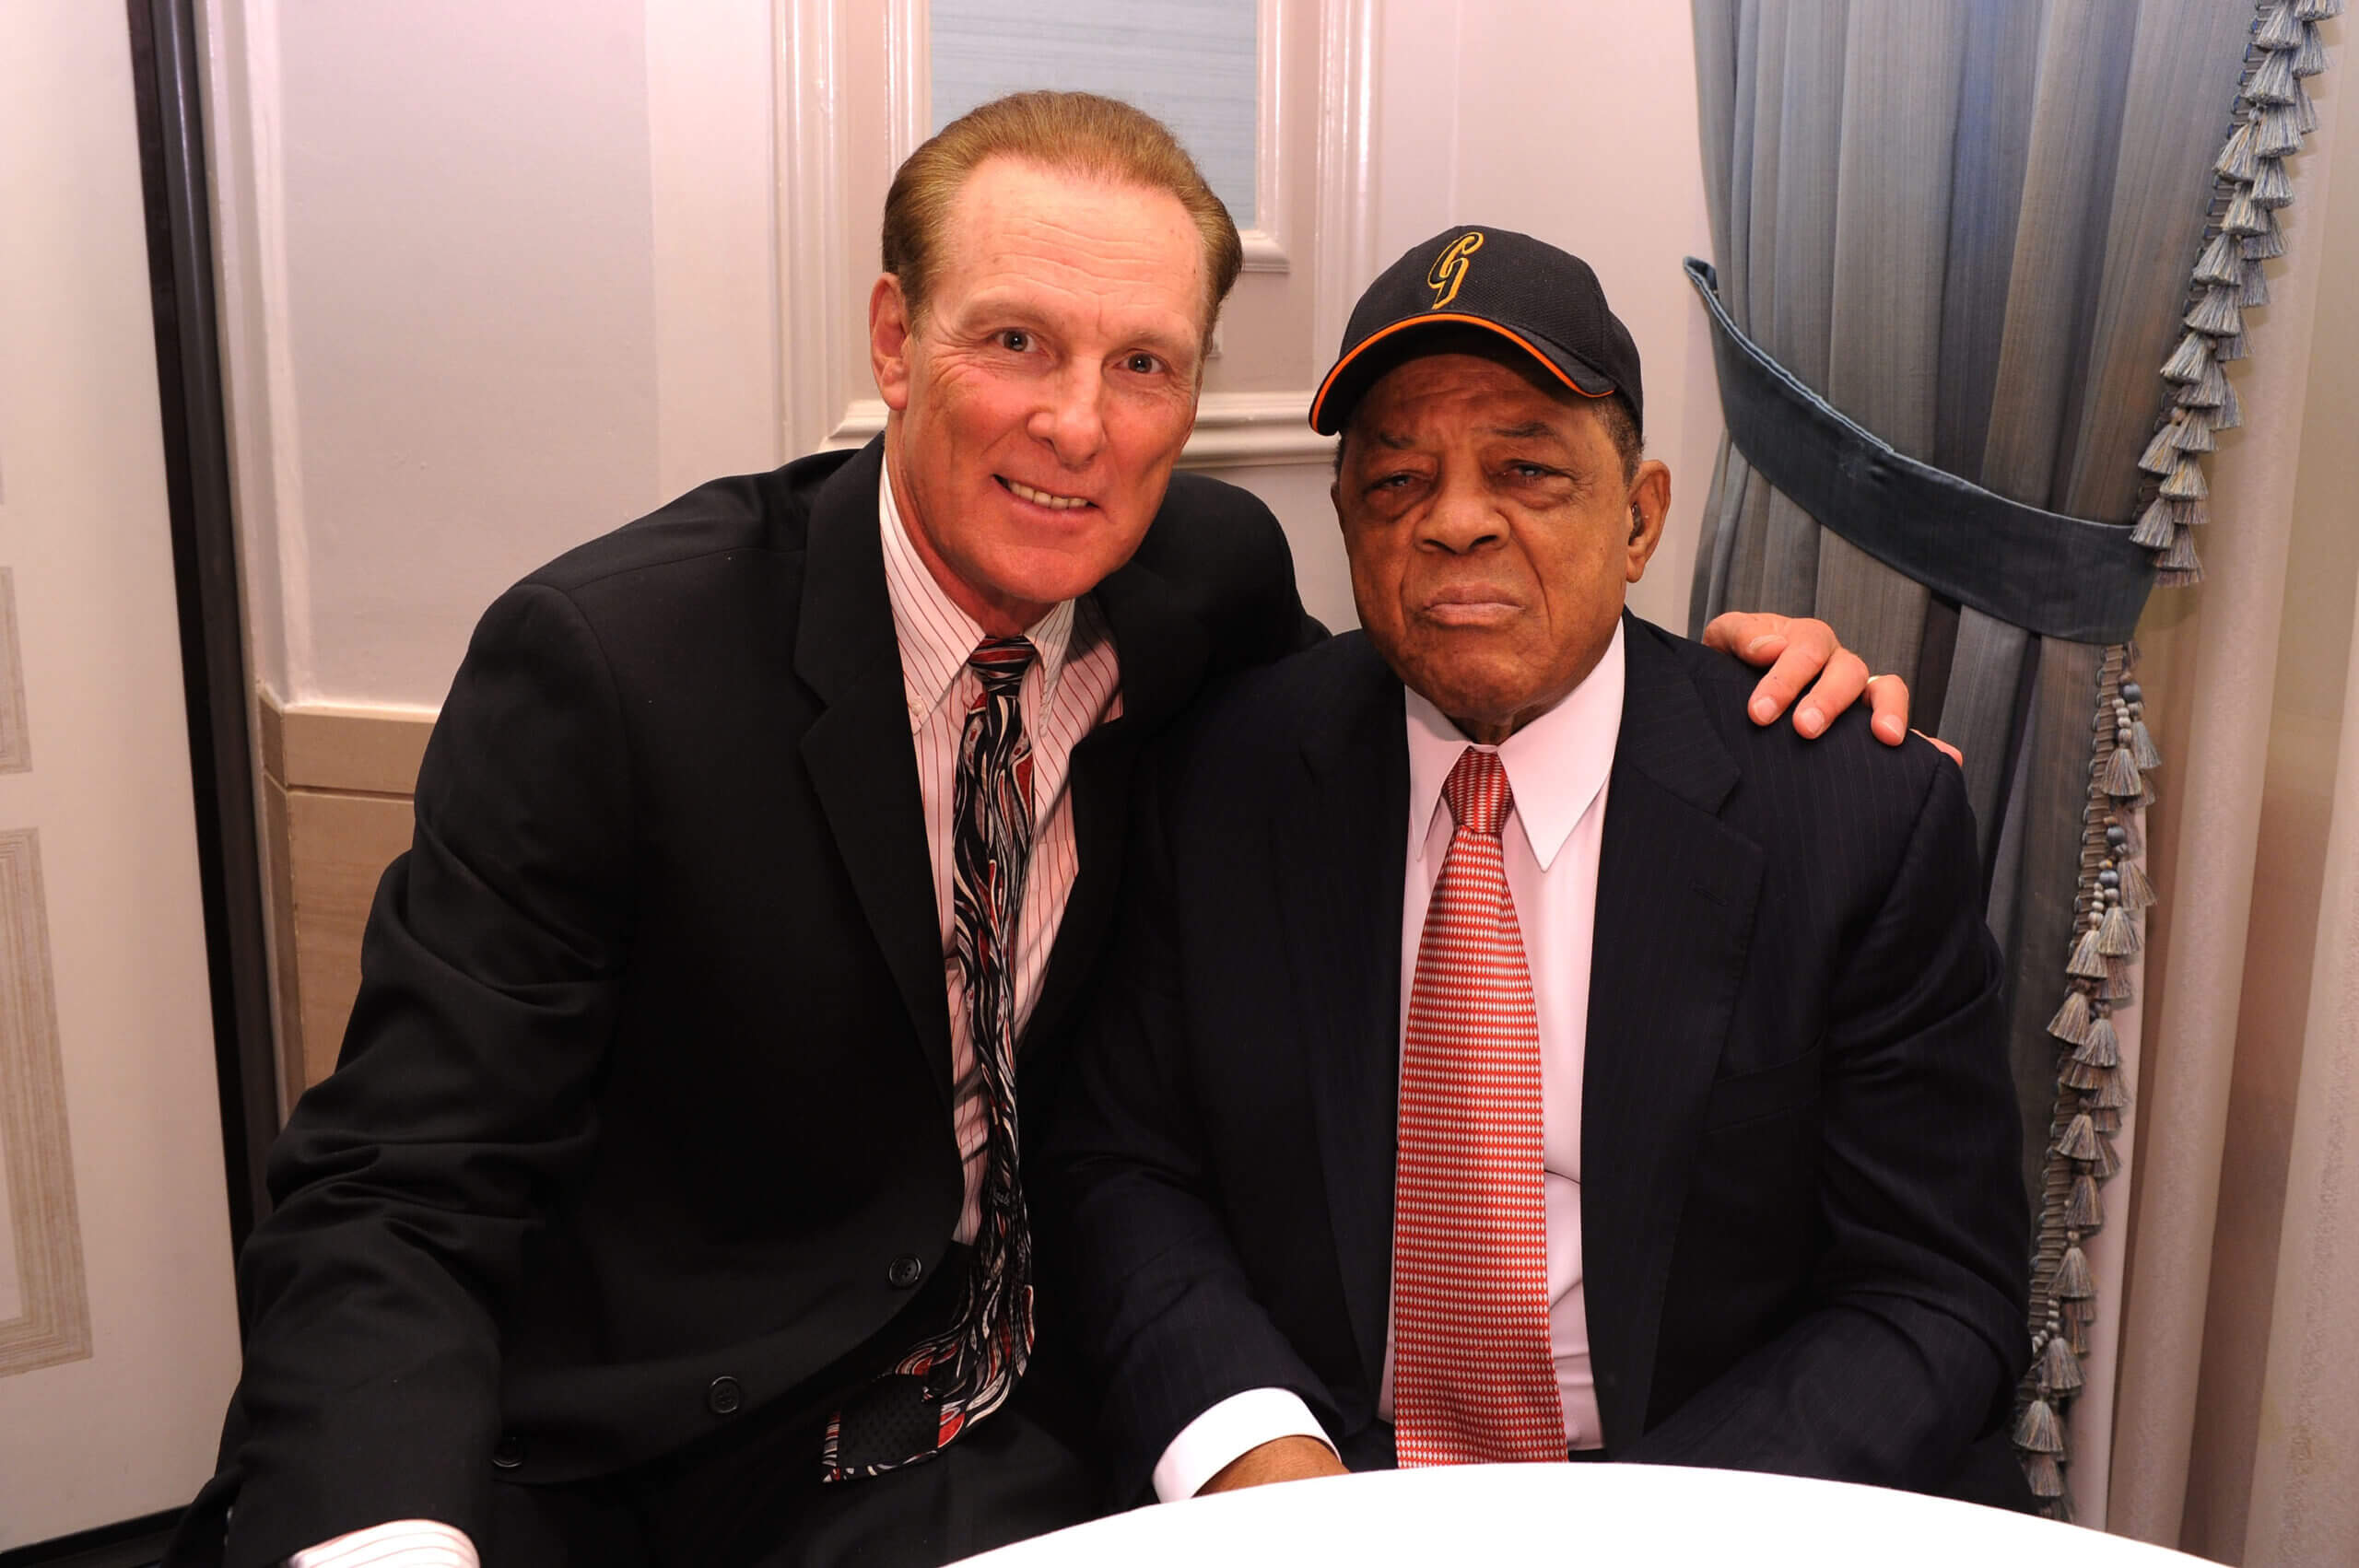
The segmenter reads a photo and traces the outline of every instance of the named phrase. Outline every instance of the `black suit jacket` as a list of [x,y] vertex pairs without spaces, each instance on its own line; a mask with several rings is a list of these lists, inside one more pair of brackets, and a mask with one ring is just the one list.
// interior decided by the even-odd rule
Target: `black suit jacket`
[[[1945,1485],[1970,1441],[2001,1419],[2024,1363],[2028,1235],[1993,945],[1982,924],[1974,836],[1957,770],[1922,741],[1888,750],[1851,714],[1815,744],[1743,718],[1751,676],[1733,661],[1626,617],[1626,695],[1603,824],[1581,1110],[1583,1258],[1589,1330],[1605,1442],[1617,1458],[1766,1469],[1931,1489]],[[1050,1158],[1065,1188],[1082,1339],[1106,1386],[1106,1422],[1120,1487],[1136,1496],[1169,1440],[1215,1400],[1264,1385],[1300,1394],[1354,1465],[1391,1463],[1390,1431],[1375,1416],[1388,1330],[1407,768],[1402,685],[1356,633],[1247,678],[1215,708],[1149,787],[1122,948],[1108,973]]]
[[[182,1539],[193,1558],[221,1548],[219,1508],[235,1500],[228,1560],[261,1565],[353,1528],[398,1517],[437,1518],[479,1535],[497,1466],[514,1481],[610,1474],[775,1400],[829,1401],[870,1370],[857,1352],[910,1304],[912,1260],[931,1273],[955,1225],[963,1187],[951,1116],[950,1043],[931,874],[875,506],[882,443],[710,485],[534,572],[486,614],[444,708],[417,779],[416,843],[384,875],[363,944],[363,982],[336,1072],[302,1099],[271,1156],[275,1211],[241,1258],[248,1355],[217,1476]],[[1124,714],[1076,748],[1071,776],[1081,869],[1020,1056],[1027,1136],[1047,1124],[1070,1028],[1115,906],[1133,768],[1142,745],[1207,681],[1300,647],[1310,635],[1275,520],[1246,492],[1182,474],[1136,556],[1097,591],[1121,659]]]

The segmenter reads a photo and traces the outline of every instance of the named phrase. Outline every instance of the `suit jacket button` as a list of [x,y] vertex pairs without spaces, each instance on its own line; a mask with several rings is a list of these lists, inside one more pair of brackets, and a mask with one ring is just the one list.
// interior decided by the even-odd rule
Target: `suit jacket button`
[[742,1387],[735,1378],[724,1375],[712,1380],[708,1391],[708,1406],[714,1414],[725,1416],[737,1412],[743,1406]]
[[523,1447],[519,1438],[511,1433],[502,1435],[498,1442],[492,1454],[492,1465],[499,1469],[515,1469],[523,1463]]
[[895,1258],[887,1269],[887,1281],[896,1289],[910,1289],[918,1283],[923,1273],[923,1263],[917,1255],[904,1254]]

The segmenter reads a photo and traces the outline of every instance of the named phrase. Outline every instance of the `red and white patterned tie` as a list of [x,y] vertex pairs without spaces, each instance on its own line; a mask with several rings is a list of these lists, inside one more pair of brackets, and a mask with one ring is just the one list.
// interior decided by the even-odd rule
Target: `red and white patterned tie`
[[1402,1055],[1396,1181],[1392,1308],[1395,1439],[1399,1463],[1405,1466],[1566,1459],[1567,1441],[1550,1344],[1543,1197],[1543,1085],[1537,1017],[1530,972],[1505,868],[1500,834],[1513,801],[1497,753],[1469,746],[1449,773],[1443,791],[1456,826],[1430,902],[1419,943]]
[[871,1477],[927,1459],[1005,1403],[1027,1369],[1034,1341],[1032,1242],[1019,1170],[1014,946],[1027,878],[1033,835],[1033,752],[1022,720],[1020,687],[1038,653],[1025,638],[984,638],[968,660],[981,683],[966,719],[954,787],[953,895],[957,961],[964,978],[973,1045],[989,1097],[985,1173],[980,1196],[981,1222],[950,1324],[904,1354],[891,1371],[853,1394],[831,1419],[822,1439],[821,1475],[827,1481]]

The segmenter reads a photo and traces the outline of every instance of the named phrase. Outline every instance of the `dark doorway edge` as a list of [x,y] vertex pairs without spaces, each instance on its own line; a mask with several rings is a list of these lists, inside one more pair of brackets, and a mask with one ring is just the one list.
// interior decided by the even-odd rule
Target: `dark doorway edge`
[[263,1161],[278,1125],[277,1086],[252,758],[239,563],[219,357],[195,0],[127,0],[189,745],[211,994],[211,1008],[232,1245],[239,1248],[268,1207]]

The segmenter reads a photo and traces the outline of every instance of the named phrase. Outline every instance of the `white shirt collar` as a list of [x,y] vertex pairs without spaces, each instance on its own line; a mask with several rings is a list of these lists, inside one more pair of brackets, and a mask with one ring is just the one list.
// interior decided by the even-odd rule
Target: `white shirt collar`
[[[1596,666],[1571,693],[1496,748],[1506,770],[1514,803],[1513,812],[1542,870],[1546,871],[1603,787],[1612,766],[1623,709],[1625,684],[1624,630],[1618,620],[1611,642]],[[1442,785],[1471,742],[1427,697],[1404,686],[1409,752],[1412,858],[1422,858],[1434,812],[1446,810]]]
[[[888,466],[880,473],[878,506],[888,591],[903,667],[912,732],[952,690],[974,648],[985,638],[982,628],[948,596],[910,542],[893,493]],[[1052,701],[1069,653],[1074,620],[1074,601],[1060,602],[1024,633],[1038,651],[1043,704]]]

